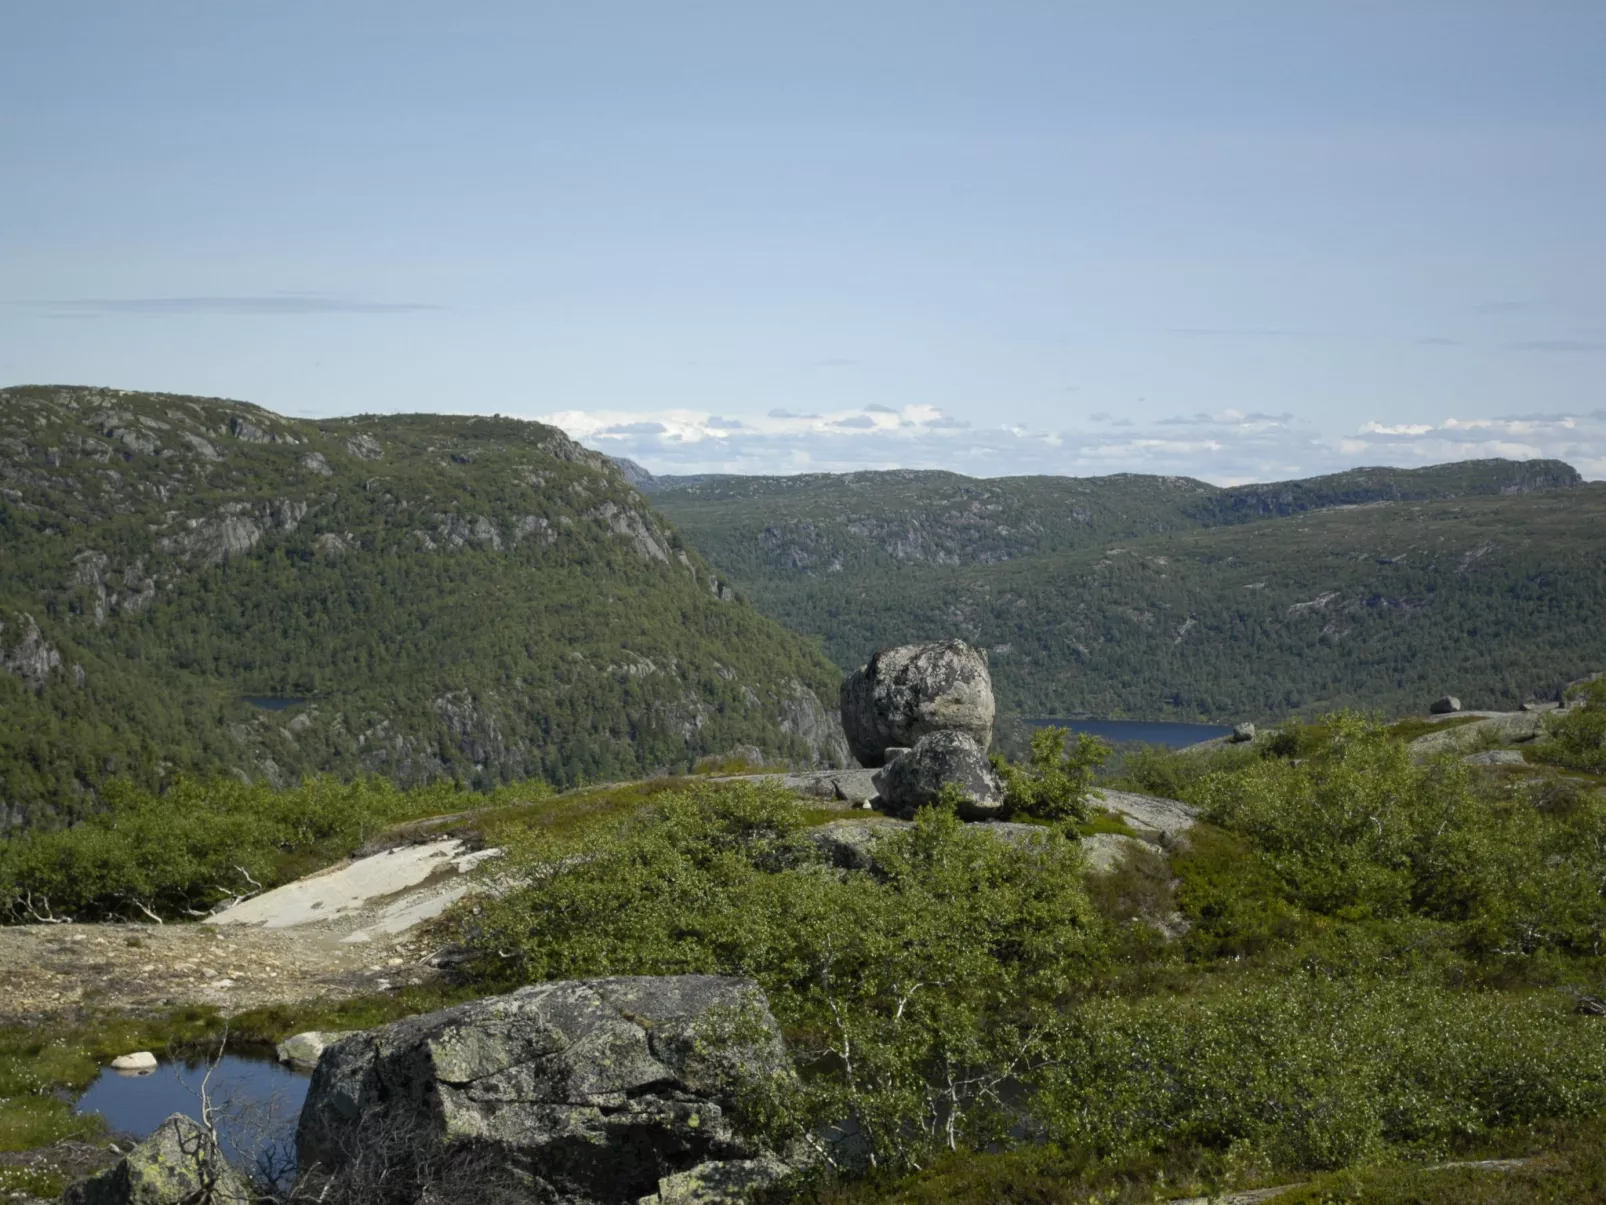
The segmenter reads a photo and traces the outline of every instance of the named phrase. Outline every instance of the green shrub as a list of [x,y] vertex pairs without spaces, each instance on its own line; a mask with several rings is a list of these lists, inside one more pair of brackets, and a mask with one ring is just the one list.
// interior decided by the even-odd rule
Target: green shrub
[[996,756],[991,760],[1004,782],[1006,811],[1054,821],[1081,821],[1087,818],[1087,797],[1092,785],[1094,772],[1111,754],[1111,747],[1105,742],[1086,733],[1078,733],[1075,742],[1067,749],[1067,729],[1043,726],[1031,733],[1029,758],[1025,765],[1014,764]]
[[1551,717],[1546,724],[1552,740],[1534,751],[1544,760],[1593,774],[1606,774],[1606,677],[1593,681],[1579,691],[1579,700],[1564,714]]
[[888,834],[876,847],[876,873],[834,871],[801,826],[794,799],[772,786],[700,784],[668,797],[613,830],[568,842],[533,837],[511,852],[502,873],[523,877],[520,887],[483,904],[483,915],[465,928],[487,974],[508,981],[536,981],[605,974],[717,973],[750,975],[764,986],[804,1076],[798,1089],[750,1105],[790,1137],[811,1140],[845,1118],[856,1119],[877,1166],[910,1166],[934,1148],[984,1144],[1003,1138],[1012,1119],[1006,1100],[1013,1074],[1048,1051],[1066,992],[1088,981],[1101,956],[1096,924],[1083,883],[1083,863],[1075,842],[1053,829],[1021,848],[961,822],[946,808],[922,808],[910,830]]
[[[1347,713],[1329,719],[1327,743],[1301,764],[1271,758],[1210,775],[1193,792],[1210,821],[1248,841],[1278,881],[1285,899],[1301,908],[1343,921],[1392,921],[1415,917],[1454,925],[1465,946],[1483,956],[1522,957],[1547,948],[1593,957],[1606,947],[1606,806],[1589,799],[1564,814],[1541,812],[1522,797],[1501,796],[1453,757],[1421,766],[1374,721]],[[1235,888],[1226,892],[1228,907],[1243,895]]]
[[[378,777],[348,783],[321,777],[286,790],[222,779],[206,782],[181,778],[159,795],[122,781],[107,784],[104,809],[69,829],[27,831],[0,843],[0,909],[19,922],[47,915],[83,920],[177,918],[198,914],[233,895],[251,893],[294,877],[318,862],[346,856],[379,830],[398,821],[460,810],[466,800],[493,802],[448,782],[407,790]],[[519,789],[525,796],[550,792],[539,782]]]
[[1093,1002],[1077,1012],[1056,1065],[1045,1071],[1036,1109],[1050,1137],[1066,1146],[1087,1145],[1107,1156],[1133,1155],[1176,1145],[1240,1150],[1242,1162],[1268,1169],[1334,1168],[1374,1159],[1391,1146],[1439,1152],[1491,1131],[1550,1119],[1589,1118],[1606,1108],[1606,1046],[1592,1018],[1573,1016],[1562,1001],[1543,1002],[1530,996],[1455,992],[1408,979],[1324,981],[1288,977],[1197,997]]

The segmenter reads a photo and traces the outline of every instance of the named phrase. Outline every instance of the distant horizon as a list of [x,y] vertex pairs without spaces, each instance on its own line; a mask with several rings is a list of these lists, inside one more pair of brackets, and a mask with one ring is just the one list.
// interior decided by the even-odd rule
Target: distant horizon
[[533,416],[502,411],[486,412],[458,410],[368,410],[326,415],[290,414],[250,399],[219,394],[198,394],[179,390],[46,382],[17,382],[0,386],[0,392],[12,389],[57,389],[188,397],[251,406],[289,421],[312,422],[410,416],[504,419],[541,424],[561,430],[583,446],[616,461],[628,461],[654,478],[713,476],[750,477],[792,477],[879,472],[944,472],[980,481],[1027,477],[1090,479],[1125,475],[1163,478],[1185,477],[1220,488],[1288,482],[1364,470],[1419,470],[1469,462],[1499,460],[1511,462],[1554,461],[1577,471],[1585,482],[1606,481],[1606,470],[1593,475],[1566,456],[1493,454],[1453,456],[1410,463],[1359,460],[1309,472],[1292,472],[1285,475],[1224,479],[1196,471],[1106,467],[1102,471],[1069,472],[1043,468],[1027,471],[980,473],[942,464],[849,464],[842,467],[812,466],[747,471],[726,467],[655,469],[640,457],[591,442],[567,430],[549,416]]

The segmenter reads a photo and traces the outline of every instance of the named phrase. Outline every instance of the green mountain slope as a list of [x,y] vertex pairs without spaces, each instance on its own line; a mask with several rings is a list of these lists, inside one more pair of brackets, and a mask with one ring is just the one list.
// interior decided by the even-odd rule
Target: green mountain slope
[[958,633],[988,648],[1001,707],[1023,713],[1192,718],[1269,717],[1347,704],[1407,711],[1452,688],[1470,705],[1514,704],[1531,693],[1550,691],[1606,657],[1606,486],[1580,486],[1576,472],[1557,462],[1480,461],[1416,470],[1367,469],[1299,482],[1221,490],[1190,479],[1142,477],[973,480],[949,474],[887,473],[805,478],[716,478],[654,490],[653,503],[767,611],[798,632],[819,636],[839,666],[857,665],[874,646]]
[[[90,389],[27,386],[0,392],[0,818],[11,824],[77,811],[100,780],[123,773],[153,784],[175,771],[227,769],[277,782],[315,771],[384,773],[406,783],[447,775],[480,785],[539,775],[558,783],[632,775],[748,744],[792,761],[832,760],[843,755],[830,715],[837,673],[817,651],[736,598],[606,461],[539,423],[420,415],[297,422],[239,402]],[[277,711],[252,707],[246,695],[305,699]]]

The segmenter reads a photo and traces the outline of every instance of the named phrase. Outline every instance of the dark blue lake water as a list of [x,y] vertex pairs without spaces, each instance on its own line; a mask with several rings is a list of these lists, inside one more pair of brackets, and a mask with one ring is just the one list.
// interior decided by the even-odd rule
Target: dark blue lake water
[[274,711],[281,710],[304,703],[309,700],[304,697],[282,696],[242,696],[243,700],[250,705],[259,709]]
[[1126,720],[1075,720],[1046,717],[1026,718],[1024,722],[1034,727],[1063,727],[1075,732],[1085,732],[1113,743],[1146,743],[1178,748],[1227,735],[1232,729],[1226,726],[1193,723]]
[[[225,1054],[213,1074],[206,1090],[213,1104],[226,1156],[241,1164],[255,1165],[263,1154],[277,1156],[280,1163],[293,1162],[295,1127],[311,1078],[267,1058]],[[111,1129],[144,1138],[174,1112],[200,1119],[200,1087],[207,1071],[204,1061],[163,1061],[155,1070],[141,1074],[119,1072],[106,1067],[75,1105],[80,1113],[100,1112]]]

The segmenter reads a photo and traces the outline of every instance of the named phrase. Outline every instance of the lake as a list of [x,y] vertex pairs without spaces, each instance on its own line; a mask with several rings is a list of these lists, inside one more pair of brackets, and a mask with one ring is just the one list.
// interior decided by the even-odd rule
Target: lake
[[[293,1166],[295,1126],[310,1083],[310,1075],[289,1069],[264,1052],[260,1055],[224,1054],[207,1085],[226,1155],[237,1164],[261,1166],[269,1159],[281,1174]],[[120,1072],[106,1067],[75,1104],[79,1113],[101,1113],[110,1129],[144,1139],[172,1113],[182,1113],[199,1120],[201,1084],[206,1075],[206,1061],[199,1059],[161,1062],[155,1070],[142,1073]]]
[[1075,732],[1085,732],[1114,744],[1143,743],[1179,748],[1227,735],[1233,730],[1228,726],[1192,723],[1132,720],[1060,719],[1049,717],[1023,717],[1023,722],[1033,727],[1063,727]]

